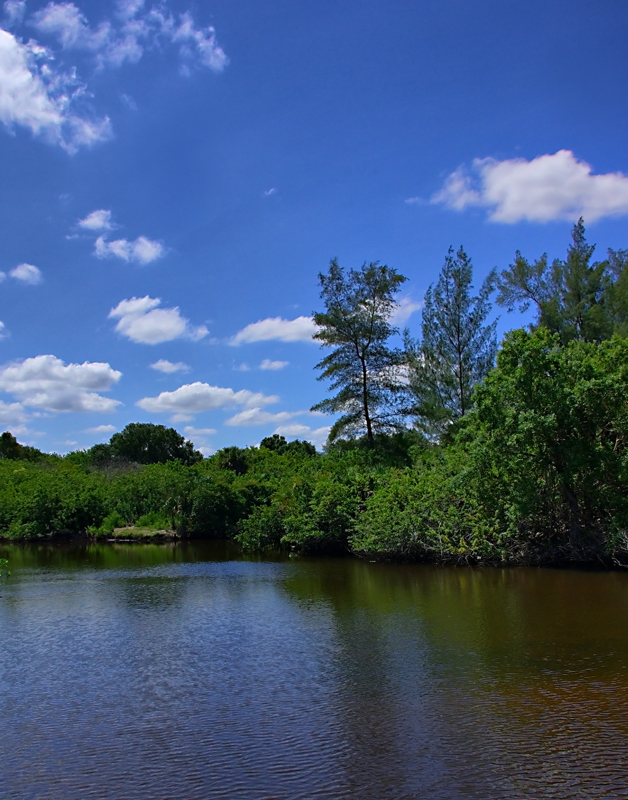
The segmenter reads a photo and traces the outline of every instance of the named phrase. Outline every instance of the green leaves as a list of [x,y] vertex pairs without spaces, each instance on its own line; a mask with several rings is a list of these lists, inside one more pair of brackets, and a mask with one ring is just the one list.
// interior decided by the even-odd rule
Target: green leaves
[[330,442],[344,434],[352,437],[366,433],[369,443],[373,444],[376,432],[394,429],[399,424],[399,412],[394,401],[401,388],[397,379],[397,371],[403,360],[400,353],[389,348],[388,339],[399,331],[390,324],[390,318],[395,308],[395,295],[406,278],[387,266],[374,262],[345,274],[336,260],[332,260],[327,274],[320,273],[321,297],[325,301],[326,311],[312,314],[319,329],[314,338],[320,341],[323,346],[336,348],[315,367],[322,371],[319,380],[331,380],[330,390],[337,393],[311,409],[341,415],[332,427]]
[[475,385],[484,378],[494,364],[496,348],[495,323],[485,324],[491,309],[489,301],[494,275],[490,275],[484,282],[477,296],[471,296],[472,280],[472,262],[461,247],[455,256],[451,247],[436,286],[428,289],[424,301],[421,343],[413,341],[406,331],[405,340],[413,405],[409,412],[417,418],[420,427],[429,433],[442,434],[452,422],[463,416],[472,406],[472,396]]

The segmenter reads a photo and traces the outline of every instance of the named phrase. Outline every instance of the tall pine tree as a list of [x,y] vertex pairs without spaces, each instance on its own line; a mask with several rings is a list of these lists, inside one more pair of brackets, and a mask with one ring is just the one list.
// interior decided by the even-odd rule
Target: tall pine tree
[[329,379],[335,395],[315,405],[312,409],[341,415],[332,427],[329,438],[330,442],[342,435],[356,436],[365,434],[371,447],[374,443],[374,434],[396,428],[399,416],[393,400],[397,394],[396,369],[402,360],[400,354],[388,346],[389,337],[399,332],[389,321],[396,307],[395,295],[406,278],[387,266],[374,262],[345,274],[335,258],[331,263],[327,274],[320,273],[321,298],[325,303],[326,311],[312,314],[319,331],[314,336],[323,346],[335,348],[315,367],[323,371],[318,380]]
[[491,309],[489,299],[494,278],[492,273],[484,282],[477,296],[471,296],[472,282],[472,263],[462,247],[456,253],[450,248],[438,282],[426,291],[423,310],[421,342],[412,340],[407,332],[405,338],[409,372],[409,384],[412,401],[410,411],[417,419],[419,426],[429,434],[442,434],[451,423],[468,412],[472,405],[472,396],[475,385],[484,378],[494,364],[496,351],[496,322],[485,324]]

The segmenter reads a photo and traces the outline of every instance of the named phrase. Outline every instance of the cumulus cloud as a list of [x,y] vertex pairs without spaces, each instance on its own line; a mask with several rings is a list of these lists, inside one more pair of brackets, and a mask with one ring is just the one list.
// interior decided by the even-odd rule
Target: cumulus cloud
[[264,319],[248,325],[234,336],[230,342],[234,345],[273,340],[286,342],[311,341],[313,336],[317,329],[312,318],[308,316],[300,316],[293,320],[287,320],[280,317]]
[[191,368],[183,362],[174,362],[174,363],[164,359],[161,359],[150,365],[152,369],[166,374],[170,374],[178,372],[189,372]]
[[96,362],[85,362],[81,364],[66,364],[60,359],[52,355],[42,355],[14,362],[0,368],[0,390],[12,394],[25,406],[33,407],[55,412],[90,412],[109,413],[122,403],[119,401],[103,397],[99,392],[108,390],[120,380],[121,372],[113,369],[108,363]]
[[133,241],[122,239],[116,240],[109,242],[101,235],[96,241],[95,246],[95,255],[100,258],[117,257],[127,262],[133,261],[145,265],[163,256],[166,251],[164,246],[160,241],[151,240],[144,236],[139,237]]
[[23,43],[10,33],[0,28],[0,121],[10,130],[17,125],[27,128],[35,135],[40,135],[72,152],[84,145],[90,145],[110,137],[111,132],[108,118],[94,119],[74,111],[85,93],[85,88],[77,79],[73,70],[65,73],[55,67],[52,54],[46,49],[33,42]]
[[289,361],[272,360],[268,359],[264,359],[260,365],[260,370],[269,370],[273,371],[280,370],[284,368],[289,365]]
[[4,426],[11,425],[15,425],[23,423],[27,420],[27,415],[21,403],[6,403],[0,400],[0,425]]
[[280,426],[275,429],[274,433],[285,437],[288,439],[294,439],[296,438],[308,440],[317,447],[322,447],[326,442],[332,426],[327,426],[314,429],[302,424],[296,423]]
[[78,226],[85,230],[92,231],[111,230],[113,226],[111,220],[112,214],[110,210],[100,209],[94,211],[78,222]]
[[156,397],[147,397],[138,401],[136,405],[145,410],[152,413],[168,413],[173,414],[175,420],[189,419],[195,414],[239,405],[248,408],[260,407],[277,402],[280,399],[276,396],[267,396],[261,393],[244,390],[235,391],[230,388],[218,387],[197,381],[193,383],[184,385],[173,391],[163,392]]
[[43,279],[42,273],[36,266],[26,263],[22,263],[9,272],[10,275],[15,279],[28,284],[33,285],[41,283]]
[[142,298],[133,298],[121,301],[109,314],[109,318],[118,319],[115,330],[135,342],[147,344],[156,344],[180,338],[186,338],[197,341],[207,335],[209,330],[204,326],[193,327],[186,318],[182,317],[177,307],[168,309],[160,308],[161,299],[146,296]]
[[448,177],[442,189],[432,197],[431,202],[443,204],[447,207],[461,211],[471,206],[488,208],[491,222],[514,223],[522,221],[545,222],[560,220],[574,221],[581,216],[591,222],[607,217],[614,217],[628,214],[628,176],[620,172],[592,175],[592,167],[587,163],[577,159],[571,150],[561,150],[553,154],[542,155],[530,161],[520,158],[499,161],[489,158],[474,160],[471,170],[461,167]]

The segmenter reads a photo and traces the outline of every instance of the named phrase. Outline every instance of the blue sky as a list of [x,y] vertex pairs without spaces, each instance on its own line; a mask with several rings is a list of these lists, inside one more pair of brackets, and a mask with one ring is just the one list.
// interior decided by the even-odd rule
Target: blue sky
[[[11,429],[21,441],[57,453],[93,445],[135,420],[172,424],[206,453],[228,444],[249,445],[276,431],[322,444],[331,420],[307,411],[327,393],[313,369],[322,352],[311,340],[310,313],[319,307],[317,275],[335,256],[346,269],[377,259],[408,276],[398,318],[416,334],[420,331],[420,300],[440,271],[449,245],[464,245],[475,266],[476,286],[492,267],[506,268],[518,248],[528,257],[565,255],[571,226],[582,213],[598,254],[628,246],[628,113],[626,109],[628,6],[623,2],[517,2],[321,0],[312,3],[236,0],[53,3],[7,0],[0,30],[0,231],[0,429]],[[523,322],[517,316],[501,314],[500,333]]]

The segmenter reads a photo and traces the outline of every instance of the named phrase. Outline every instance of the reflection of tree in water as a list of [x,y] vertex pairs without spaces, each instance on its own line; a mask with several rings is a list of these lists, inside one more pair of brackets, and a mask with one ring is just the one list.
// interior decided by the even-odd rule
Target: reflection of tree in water
[[[348,745],[342,761],[348,784],[361,787],[360,797],[414,796],[513,799],[539,795],[565,797],[569,785],[607,797],[621,774],[622,753],[628,745],[625,694],[628,659],[628,575],[523,569],[459,569],[371,565],[349,561],[318,563],[306,561],[286,587],[304,603],[316,599],[333,607],[339,651],[334,666],[337,672],[339,722]],[[600,764],[606,764],[606,776],[600,776]]]

